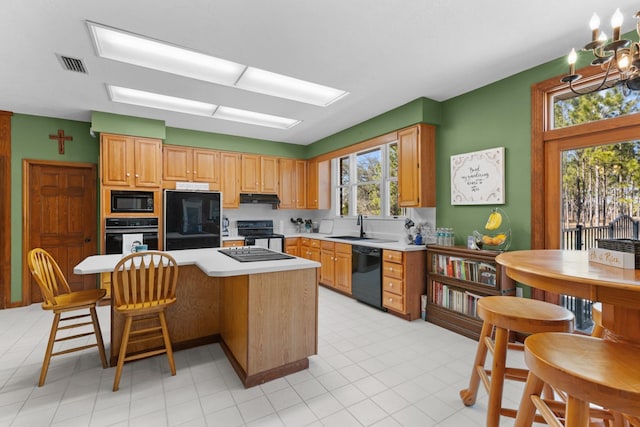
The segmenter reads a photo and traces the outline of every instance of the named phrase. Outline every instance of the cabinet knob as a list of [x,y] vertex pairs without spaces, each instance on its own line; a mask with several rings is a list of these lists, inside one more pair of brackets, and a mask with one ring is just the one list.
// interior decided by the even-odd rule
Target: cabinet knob
[[190,172],[191,171],[187,170],[186,173],[189,174]]
[[197,173],[196,169],[195,171],[194,169],[193,174],[196,175]]
[[388,269],[391,271],[392,273],[394,270],[392,267]]
[[390,289],[391,288],[393,287],[393,283],[390,282],[389,285]]
[[135,177],[138,178],[139,176],[139,174],[135,174]]
[[126,173],[126,176],[129,177],[130,177],[130,173]]
[[390,297],[388,301],[391,302],[394,300],[391,298]]

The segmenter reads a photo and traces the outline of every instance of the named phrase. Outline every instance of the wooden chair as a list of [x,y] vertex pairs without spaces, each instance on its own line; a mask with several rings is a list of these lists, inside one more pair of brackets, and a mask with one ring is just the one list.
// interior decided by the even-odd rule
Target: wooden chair
[[[71,291],[67,281],[55,260],[48,252],[40,248],[29,251],[27,258],[29,269],[39,287],[43,297],[42,308],[46,310],[52,310],[54,314],[52,326],[39,380],[38,386],[44,385],[52,356],[57,356],[94,347],[98,347],[103,368],[107,368],[106,356],[101,332],[95,308],[97,302],[105,296],[106,291],[102,289],[95,289],[79,291]],[[95,334],[96,343],[69,348],[53,353],[54,344]],[[93,330],[89,332],[80,332],[75,335],[57,337],[58,331],[84,327],[92,325]],[[72,315],[62,318],[63,313],[81,310],[89,309],[89,313]],[[79,319],[91,316],[91,322],[77,322]]]
[[[125,321],[113,387],[113,392],[118,390],[123,366],[126,362],[156,355],[166,352],[172,376],[176,374],[174,358],[165,316],[165,309],[176,301],[176,288],[178,269],[175,259],[170,255],[164,252],[154,251],[144,251],[130,254],[121,259],[114,268],[112,280],[112,292],[114,299],[114,309],[119,313],[125,316]],[[129,345],[135,345],[143,343],[131,354],[126,353]],[[155,341],[164,344],[161,348],[149,348],[149,344]],[[136,328],[132,329],[135,324]]]
[[[479,317],[483,319],[483,324],[468,388],[460,391],[460,396],[466,406],[475,405],[480,379],[489,394],[486,427],[495,427],[499,425],[501,415],[515,418],[517,410],[502,407],[503,388],[505,379],[525,382],[528,373],[526,369],[506,367],[507,349],[523,351],[523,344],[509,343],[509,335],[511,331],[529,334],[551,331],[558,332],[569,332],[573,331],[574,315],[570,311],[560,306],[538,300],[508,296],[487,296],[479,299],[477,309]],[[492,369],[488,371],[485,367],[487,351],[493,353]]]
[[[560,333],[542,333],[529,336],[524,342],[525,361],[530,371],[515,422],[516,427],[531,427],[537,409],[550,426],[587,427],[590,421],[591,413],[590,402],[623,415],[629,425],[637,425],[640,415],[640,366],[637,362],[640,346],[627,343],[619,343],[583,335]],[[549,402],[540,395],[545,383],[564,391],[568,397],[562,411],[556,411],[553,406],[557,402]],[[565,424],[558,418],[557,413],[563,413]]]

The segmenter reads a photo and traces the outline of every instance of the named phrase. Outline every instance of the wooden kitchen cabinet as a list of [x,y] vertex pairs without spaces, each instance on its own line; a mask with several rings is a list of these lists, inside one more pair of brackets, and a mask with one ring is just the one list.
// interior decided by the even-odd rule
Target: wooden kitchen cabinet
[[158,139],[141,138],[123,135],[108,134],[104,133],[101,137],[101,180],[103,186],[138,187],[160,187],[162,174],[162,141]]
[[322,268],[321,266],[320,279],[321,283],[336,289],[351,296],[352,255],[351,257],[351,245],[326,241],[322,241],[320,253]]
[[312,209],[330,209],[331,205],[330,190],[330,160],[325,160],[319,161],[316,159],[312,159],[307,162],[307,208]]
[[252,193],[257,193],[278,194],[278,158],[269,156],[265,156],[246,154],[241,154],[241,192]]
[[431,125],[420,124],[398,131],[398,182],[399,194],[398,201],[400,207],[436,207],[436,180],[435,157],[435,127]]
[[321,262],[320,245],[320,240],[303,237],[300,240],[300,256],[304,258],[312,260],[317,262]]
[[223,197],[223,208],[239,208],[240,180],[240,173],[241,163],[239,154],[231,152],[221,152],[220,157],[221,168],[224,172],[221,178],[221,190]]
[[426,293],[426,278],[425,273],[426,251],[415,251],[405,252],[383,249],[382,274],[383,306],[395,313],[408,320],[414,320],[421,317],[421,296]]
[[304,209],[306,206],[306,183],[307,179],[306,174],[306,161],[288,158],[281,158],[278,165],[279,177],[279,187],[278,194],[281,202],[279,207],[286,209]]
[[286,238],[285,241],[285,253],[298,257],[300,257],[300,239],[298,238]]
[[166,188],[175,188],[175,182],[202,182],[209,183],[209,190],[220,190],[220,151],[204,149],[178,146],[164,145],[163,150],[163,186]]
[[239,247],[244,246],[244,239],[235,239],[233,240],[226,240],[222,241],[222,247]]

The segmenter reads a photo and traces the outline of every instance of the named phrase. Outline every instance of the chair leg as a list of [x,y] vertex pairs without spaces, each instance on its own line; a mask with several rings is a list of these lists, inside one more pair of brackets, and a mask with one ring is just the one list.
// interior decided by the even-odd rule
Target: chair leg
[[101,360],[103,369],[106,369],[108,365],[107,364],[106,355],[102,336],[100,326],[98,320],[96,310],[94,305],[90,309],[91,316],[94,328],[94,332],[96,336],[96,340]]
[[491,375],[490,390],[488,402],[486,427],[496,427],[499,425],[501,412],[505,370],[506,370],[506,363],[508,339],[508,330],[502,328],[496,327],[493,359]]
[[172,376],[176,376],[176,371],[171,342],[170,339],[164,311],[159,312],[159,317],[162,329],[162,333],[170,368]]
[[119,388],[119,384],[122,371],[125,359],[130,333],[132,322],[132,316],[126,316],[126,317],[123,335],[121,341],[119,355],[114,379],[113,390],[115,393]]
[[534,375],[533,373],[529,372],[526,384],[522,396],[514,425],[514,427],[531,427],[532,423],[533,423],[536,411],[536,407],[532,401],[531,396],[540,396],[544,386],[544,382]]
[[475,405],[480,379],[478,372],[479,367],[484,368],[488,348],[485,344],[485,338],[490,336],[494,326],[484,321],[479,339],[478,345],[468,388],[461,390],[459,394],[463,402],[467,406]]
[[589,409],[589,403],[578,399],[572,396],[568,396],[566,407],[566,427],[588,427],[590,422]]
[[54,313],[54,317],[51,328],[49,339],[47,346],[39,380],[38,386],[40,387],[44,385],[48,371],[48,369],[52,355],[54,345],[61,315],[58,313]]

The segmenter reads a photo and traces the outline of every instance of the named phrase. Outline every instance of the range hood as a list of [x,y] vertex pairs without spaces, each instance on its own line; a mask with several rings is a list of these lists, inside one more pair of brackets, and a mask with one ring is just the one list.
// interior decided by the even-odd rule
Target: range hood
[[272,207],[272,209],[277,209],[280,203],[279,197],[275,194],[268,194],[246,193],[240,193],[240,203],[247,204],[270,204]]

